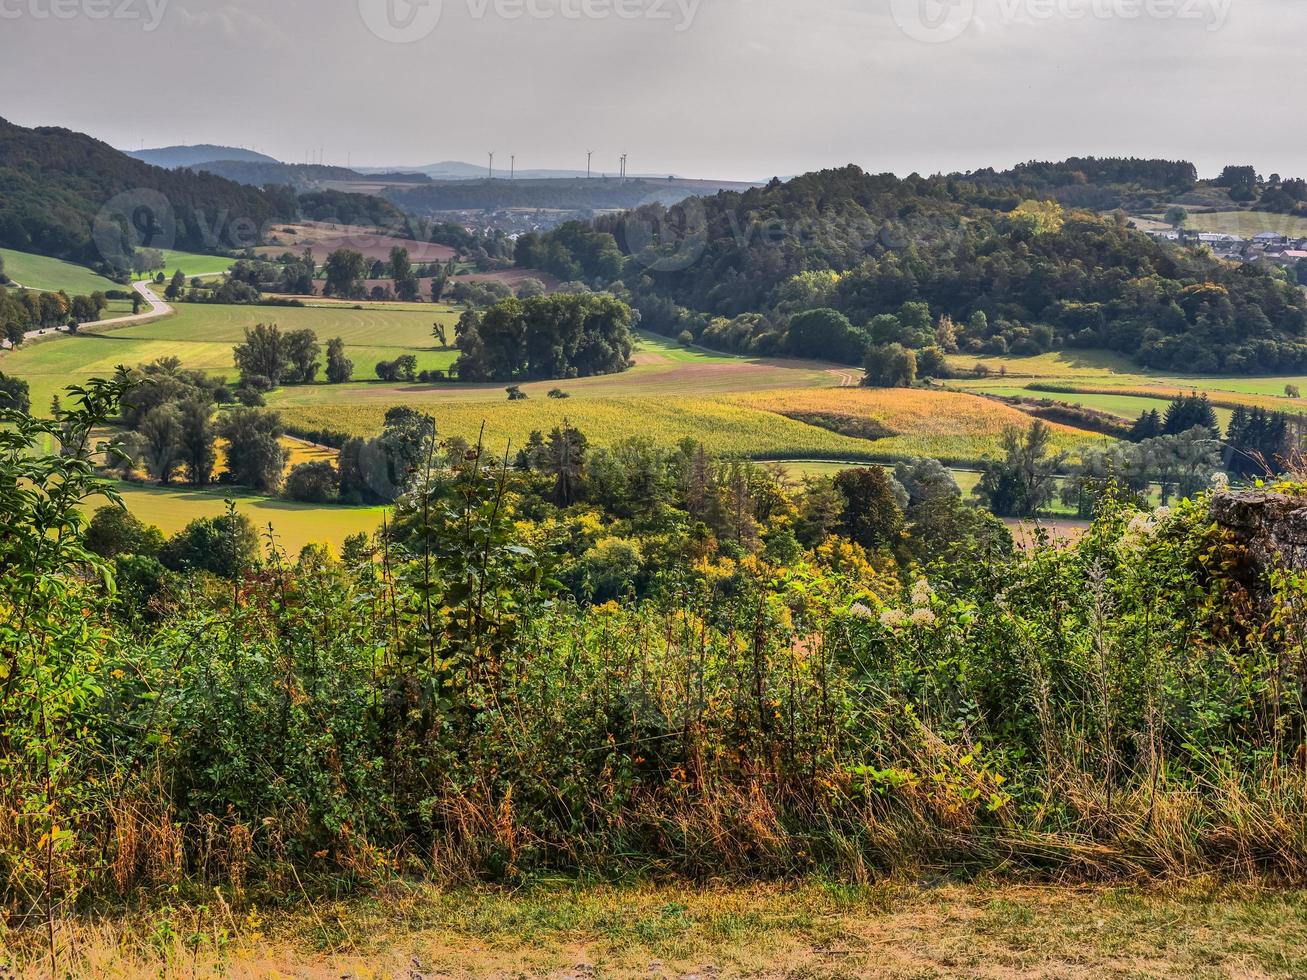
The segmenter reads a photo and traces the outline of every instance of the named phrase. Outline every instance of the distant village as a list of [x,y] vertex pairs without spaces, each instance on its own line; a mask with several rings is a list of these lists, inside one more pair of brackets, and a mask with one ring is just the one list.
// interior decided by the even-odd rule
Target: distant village
[[1299,262],[1307,258],[1307,238],[1294,237],[1271,231],[1262,232],[1248,238],[1230,234],[1203,232],[1187,229],[1150,229],[1145,232],[1156,239],[1192,245],[1204,245],[1210,248],[1217,256],[1232,260],[1248,262],[1266,261],[1289,268],[1295,268]]

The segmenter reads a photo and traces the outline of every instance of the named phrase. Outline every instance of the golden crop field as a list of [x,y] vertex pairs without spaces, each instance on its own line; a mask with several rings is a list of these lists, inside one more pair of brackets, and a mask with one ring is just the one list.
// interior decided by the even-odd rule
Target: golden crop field
[[[922,454],[964,463],[998,451],[999,438],[1006,426],[1029,426],[1029,416],[991,399],[948,391],[829,388],[778,390],[704,398],[598,398],[555,400],[446,402],[430,407],[440,434],[475,441],[484,426],[487,444],[500,452],[509,443],[521,447],[535,429],[546,433],[565,420],[586,434],[593,445],[607,445],[634,436],[649,437],[666,446],[690,437],[719,454],[761,459],[814,458],[877,460]],[[379,433],[387,405],[355,405],[330,409],[294,406],[282,409],[282,418],[296,430],[329,429],[363,437]],[[874,420],[892,434],[880,439],[856,438],[785,416],[786,412],[827,414]],[[1067,449],[1101,437],[1063,426],[1054,426],[1056,446]]]
[[[870,422],[892,434],[871,441],[879,455],[906,456],[927,456],[960,461],[974,460],[997,452],[1000,436],[1007,427],[1029,427],[1031,419],[1027,414],[995,400],[965,393],[942,390],[838,388],[759,393],[732,397],[736,404],[779,414],[811,414],[837,420],[842,418]],[[1102,437],[1068,426],[1050,423],[1055,447],[1069,450],[1088,441],[1102,441]]]

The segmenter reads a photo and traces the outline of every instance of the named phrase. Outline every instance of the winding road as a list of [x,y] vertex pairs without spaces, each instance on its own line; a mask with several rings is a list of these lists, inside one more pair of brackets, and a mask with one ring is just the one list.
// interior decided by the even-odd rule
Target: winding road
[[[107,326],[122,326],[145,322],[174,312],[173,308],[154,293],[150,279],[132,283],[132,288],[143,298],[150,308],[148,312],[79,323],[79,327],[84,326],[102,327]],[[59,333],[68,333],[67,325],[27,331],[24,335],[24,340],[30,340]],[[11,284],[18,288],[24,288],[21,284],[11,280]]]

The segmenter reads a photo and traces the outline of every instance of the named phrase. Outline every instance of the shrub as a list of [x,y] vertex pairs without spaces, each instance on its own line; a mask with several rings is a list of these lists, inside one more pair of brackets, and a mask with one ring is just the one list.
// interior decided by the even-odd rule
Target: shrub
[[180,572],[204,571],[230,580],[256,564],[259,550],[257,534],[249,518],[233,511],[216,518],[201,518],[194,520],[166,542],[159,554],[159,560],[166,568]]
[[335,466],[326,461],[314,461],[299,464],[292,468],[285,481],[282,493],[285,498],[296,501],[316,503],[329,503],[338,499],[339,491],[339,477]]

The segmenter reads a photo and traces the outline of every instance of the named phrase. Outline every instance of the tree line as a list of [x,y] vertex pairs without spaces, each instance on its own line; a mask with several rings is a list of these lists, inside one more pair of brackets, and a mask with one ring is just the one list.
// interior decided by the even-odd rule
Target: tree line
[[[674,337],[684,333],[747,353],[793,353],[802,343],[788,340],[794,316],[820,308],[832,309],[866,332],[874,319],[914,302],[924,304],[932,321],[952,321],[961,352],[1023,355],[1070,347],[1117,350],[1156,368],[1253,373],[1302,370],[1307,362],[1307,300],[1285,272],[1262,264],[1233,266],[1200,249],[1160,243],[1132,229],[1123,215],[1106,216],[1066,209],[1053,202],[1018,198],[996,207],[984,185],[961,177],[873,176],[852,167],[808,175],[740,193],[725,193],[665,209],[657,205],[519,238],[516,262],[613,291],[641,312],[643,326]],[[630,230],[660,227],[671,242],[628,237]],[[661,265],[667,254],[692,246],[688,261]]]

